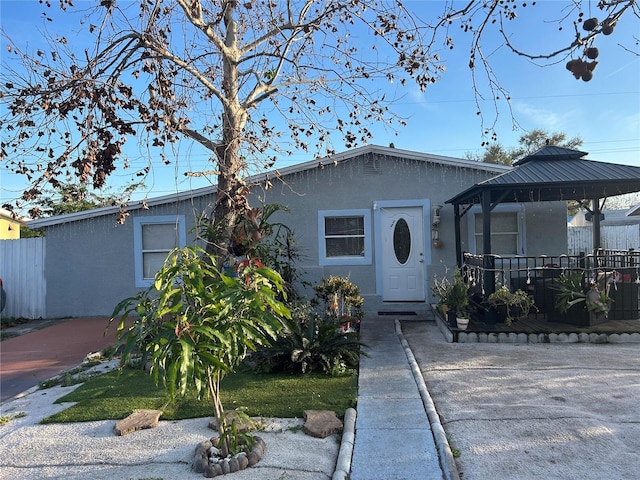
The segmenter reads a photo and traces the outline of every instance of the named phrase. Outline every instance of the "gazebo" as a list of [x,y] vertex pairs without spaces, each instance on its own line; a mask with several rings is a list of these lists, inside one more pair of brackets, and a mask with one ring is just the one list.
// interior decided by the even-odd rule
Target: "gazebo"
[[461,219],[475,204],[481,207],[483,222],[482,227],[483,249],[483,280],[484,294],[488,296],[495,291],[495,277],[493,271],[493,261],[491,239],[491,212],[498,204],[573,200],[581,202],[583,206],[589,210],[593,217],[593,250],[601,248],[600,225],[602,201],[609,197],[640,191],[640,167],[589,160],[584,158],[588,153],[561,147],[548,145],[515,162],[512,170],[476,184],[446,201],[454,207],[456,256],[458,266],[462,268],[463,256],[461,244]]

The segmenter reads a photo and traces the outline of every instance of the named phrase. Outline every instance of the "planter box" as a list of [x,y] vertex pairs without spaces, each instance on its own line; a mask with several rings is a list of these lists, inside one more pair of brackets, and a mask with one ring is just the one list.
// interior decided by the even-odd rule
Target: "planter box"
[[614,320],[636,320],[640,318],[639,299],[638,299],[640,287],[636,282],[630,283],[617,282],[616,286],[610,286],[609,295],[613,301],[611,305],[611,309],[609,313],[609,319]]
[[446,316],[449,327],[456,328],[457,328],[457,315],[455,311],[449,310],[448,309]]
[[580,303],[570,307],[565,314],[561,313],[558,309],[554,309],[554,314],[551,321],[554,321],[578,326],[590,326],[591,322],[589,313],[586,309],[584,303]]

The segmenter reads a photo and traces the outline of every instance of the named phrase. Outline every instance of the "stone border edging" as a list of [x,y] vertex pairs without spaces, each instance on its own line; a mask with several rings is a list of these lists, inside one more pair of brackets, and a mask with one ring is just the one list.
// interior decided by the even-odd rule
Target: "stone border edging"
[[435,307],[431,305],[437,326],[445,339],[449,343],[487,343],[530,344],[546,343],[555,344],[589,343],[596,344],[613,344],[640,343],[640,333],[636,332],[628,333],[589,333],[583,332],[541,333],[487,332],[451,331]]
[[460,480],[460,478],[454,458],[443,427],[433,401],[427,389],[424,379],[410,347],[403,334],[399,320],[395,320],[395,324],[396,332],[400,340],[405,352],[420,394],[429,422],[439,456],[441,466],[445,480]]
[[341,442],[335,470],[332,477],[332,480],[347,480],[350,474],[352,457],[355,439],[355,426],[357,414],[356,410],[352,408],[348,408],[345,413],[343,425],[343,430]]
[[566,343],[619,344],[626,343],[640,343],[640,333],[588,333],[582,332],[578,333],[574,332],[568,333],[538,333],[534,334],[507,332],[458,332],[457,343],[508,343],[512,344],[521,343],[549,343],[553,344]]

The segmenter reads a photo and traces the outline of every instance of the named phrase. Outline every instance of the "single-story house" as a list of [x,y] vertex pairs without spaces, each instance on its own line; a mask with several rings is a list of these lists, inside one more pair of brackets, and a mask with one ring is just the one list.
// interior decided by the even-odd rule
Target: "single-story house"
[[[325,158],[314,160],[250,177],[252,203],[275,203],[287,206],[290,212],[277,212],[277,219],[293,229],[302,256],[297,266],[306,281],[313,284],[330,275],[348,276],[361,290],[367,312],[396,311],[418,311],[434,301],[432,286],[434,275],[452,271],[456,264],[453,207],[445,201],[477,183],[508,171],[511,167],[379,146],[366,146]],[[164,256],[171,248],[196,242],[193,228],[202,212],[210,209],[216,197],[215,186],[145,200],[129,206],[125,224],[116,224],[118,209],[109,207],[30,221],[29,227],[46,229],[46,317],[51,318],[109,315],[119,301],[150,285]],[[507,255],[563,254],[567,247],[566,201],[498,205],[492,212],[494,252]],[[462,247],[467,252],[480,252],[482,235],[481,209],[471,206],[461,227]]]

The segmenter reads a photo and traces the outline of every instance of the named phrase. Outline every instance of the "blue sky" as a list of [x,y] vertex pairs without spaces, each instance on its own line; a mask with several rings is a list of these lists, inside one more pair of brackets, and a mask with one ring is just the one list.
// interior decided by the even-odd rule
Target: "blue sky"
[[[496,130],[499,142],[508,147],[517,145],[518,138],[526,130],[541,128],[551,132],[562,131],[570,137],[579,136],[584,140],[581,150],[588,152],[591,159],[640,166],[640,56],[625,50],[622,46],[640,51],[640,47],[633,44],[632,36],[640,37],[640,19],[629,15],[617,26],[614,35],[599,37],[595,45],[600,49],[599,64],[590,83],[575,79],[565,68],[566,59],[554,64],[536,64],[509,52],[498,43],[486,49],[496,74],[511,97],[511,108],[521,130],[514,130],[508,105],[501,100],[498,104],[499,114]],[[454,51],[443,49],[442,56],[447,68],[440,81],[423,92],[413,85],[399,91],[402,96],[394,105],[394,110],[407,119],[408,125],[395,133],[378,126],[373,126],[374,138],[371,143],[387,146],[392,142],[398,148],[463,158],[467,152],[480,152],[483,139],[468,66],[468,37],[458,34]],[[539,53],[545,53],[567,43],[573,27],[567,21],[562,31],[544,21],[560,17],[558,6],[568,3],[557,1],[538,1],[535,6],[519,10],[520,16],[513,25],[511,40],[521,49]],[[154,170],[145,182],[146,188],[133,198],[151,197],[208,185],[208,180],[191,180],[184,178],[183,171],[205,169],[209,154],[200,147],[182,142],[178,164]],[[38,26],[43,24],[40,14],[45,8],[36,1],[18,1],[0,0],[2,30],[18,43],[28,42],[33,46],[36,40]],[[25,181],[7,173],[4,167],[0,172],[0,204],[16,198],[25,186]],[[441,12],[444,1],[409,1],[406,5],[424,19],[433,18],[433,12]],[[277,168],[313,159],[312,155],[301,153],[278,160]],[[63,28],[67,37],[78,23],[60,23],[64,18],[57,14],[49,27]],[[110,183],[113,191],[130,176],[116,173]],[[489,120],[495,108],[490,100],[480,104]],[[385,83],[382,87],[398,91],[397,83],[390,86]],[[6,53],[6,41],[3,37],[1,55]],[[480,79],[479,88],[486,93],[486,87]],[[336,143],[336,151],[345,151],[344,147]],[[52,14],[58,10],[55,4],[48,12]],[[81,42],[81,34],[74,40]]]

